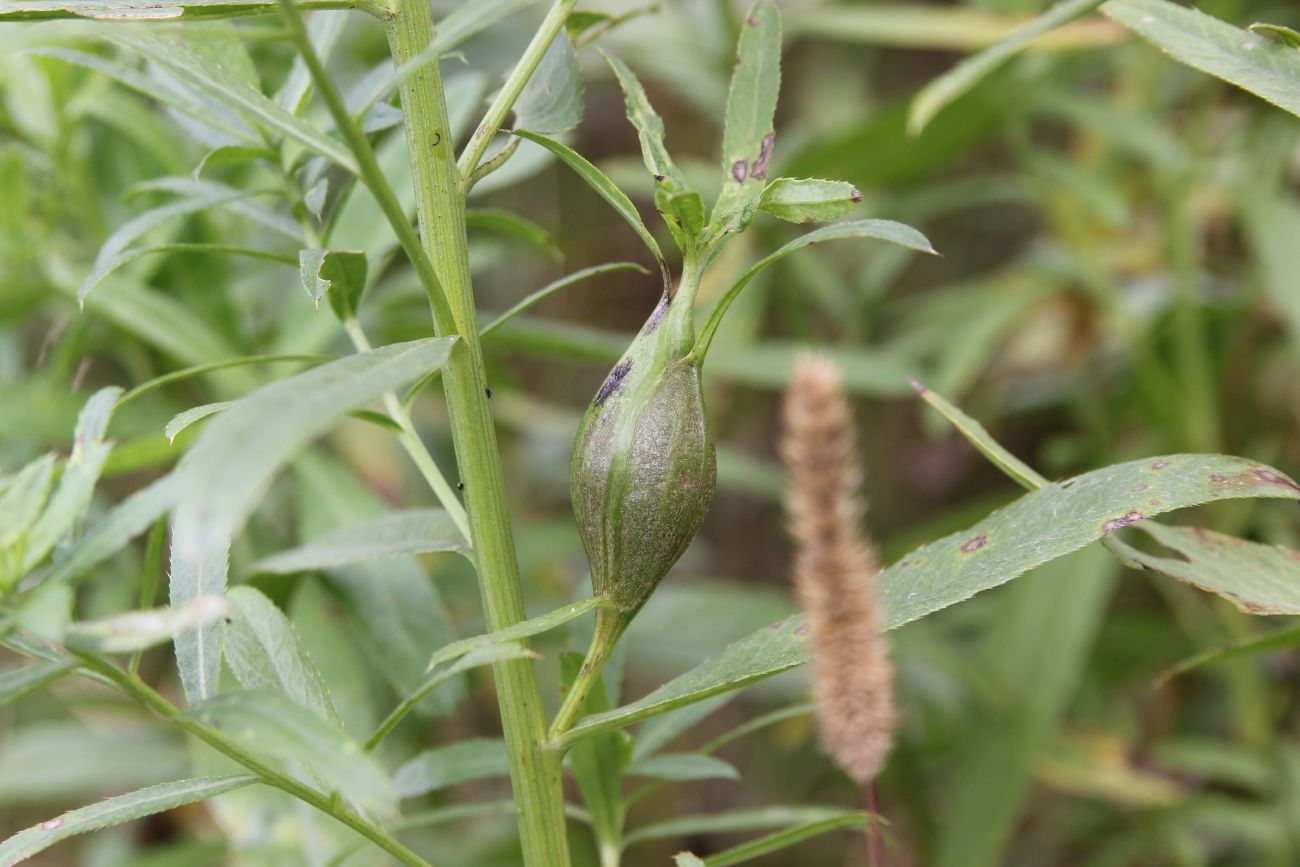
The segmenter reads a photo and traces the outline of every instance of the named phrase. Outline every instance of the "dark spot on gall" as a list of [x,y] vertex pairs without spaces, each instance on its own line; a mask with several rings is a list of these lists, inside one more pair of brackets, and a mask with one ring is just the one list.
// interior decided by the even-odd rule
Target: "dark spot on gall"
[[1217,484],[1221,484],[1227,481],[1227,478],[1221,475],[1213,474],[1209,476],[1209,480],[1213,483]]
[[750,175],[754,180],[765,180],[767,176],[767,171],[774,149],[774,133],[768,133],[761,142],[759,155],[754,162]]
[[655,174],[654,178],[656,182],[662,182],[665,180],[665,176],[661,174]]
[[749,26],[756,26],[758,22],[756,16],[751,15],[747,18],[746,23]]
[[1127,513],[1123,516],[1106,521],[1102,526],[1102,530],[1103,534],[1109,534],[1124,527],[1145,519],[1146,516],[1142,513],[1134,510]]
[[959,547],[960,552],[966,554],[973,553],[986,545],[988,540],[986,535],[978,535],[968,540]]
[[594,401],[595,406],[600,406],[613,394],[617,391],[630,371],[633,363],[631,358],[618,362],[598,391]]
[[731,174],[734,180],[738,183],[743,183],[746,177],[748,165],[746,161],[742,159],[734,162],[731,169]]
[[490,400],[493,396],[493,391],[489,388],[485,388],[485,392],[486,398]]
[[457,485],[457,490],[459,491],[463,491],[465,487],[464,483],[462,482],[458,482]]
[[647,321],[645,329],[647,333],[653,332],[661,322],[667,310],[670,303],[669,294],[665,292]]

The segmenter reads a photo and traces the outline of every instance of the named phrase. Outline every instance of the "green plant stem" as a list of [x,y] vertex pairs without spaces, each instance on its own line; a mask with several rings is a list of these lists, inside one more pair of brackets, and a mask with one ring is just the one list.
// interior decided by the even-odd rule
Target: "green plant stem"
[[462,153],[458,163],[460,182],[467,187],[491,141],[497,134],[518,97],[538,66],[576,4],[576,0],[555,0],[522,56],[489,107]]
[[[391,420],[401,428],[398,440],[416,465],[423,477],[466,540],[472,539],[466,512],[419,435],[407,409],[394,393],[390,392],[383,396],[385,408]],[[344,328],[356,349],[361,352],[370,351],[371,346],[357,319],[352,318],[344,321]]]
[[[439,67],[435,62],[422,68],[401,82],[400,95],[416,197],[418,227],[450,310],[432,309],[439,334],[458,334],[461,338],[442,375],[452,435],[465,497],[487,628],[495,632],[526,619],[508,512],[495,429],[487,401],[487,386],[468,265],[463,179],[456,164]],[[545,727],[535,669],[530,659],[496,662],[493,671],[516,804],[524,863],[530,867],[569,867],[560,755],[544,748]],[[400,66],[429,47],[433,40],[432,14],[428,0],[393,0],[394,8],[385,25],[394,65]]]
[[279,789],[330,816],[369,840],[402,863],[414,867],[432,867],[429,863],[392,837],[381,827],[363,818],[345,807],[339,799],[323,794],[265,763],[218,729],[187,716],[135,674],[121,671],[94,654],[77,654],[83,665],[107,679],[129,696],[167,720],[257,774],[262,783]]
[[627,613],[611,609],[598,609],[594,634],[581,668],[549,730],[548,739],[552,744],[569,730],[577,719],[608,658],[631,619]]

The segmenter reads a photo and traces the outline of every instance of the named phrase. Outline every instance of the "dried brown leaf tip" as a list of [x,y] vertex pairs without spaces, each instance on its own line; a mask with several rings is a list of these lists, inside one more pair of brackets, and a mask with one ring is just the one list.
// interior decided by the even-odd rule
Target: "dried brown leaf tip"
[[864,786],[876,776],[890,751],[898,717],[893,694],[893,669],[884,637],[877,582],[879,567],[875,551],[859,530],[864,509],[859,494],[861,474],[856,455],[856,440],[850,409],[842,388],[840,372],[830,361],[807,357],[796,364],[785,399],[780,450],[789,478],[785,508],[796,547],[793,575],[796,590],[811,625],[813,690],[825,749],[850,776]]

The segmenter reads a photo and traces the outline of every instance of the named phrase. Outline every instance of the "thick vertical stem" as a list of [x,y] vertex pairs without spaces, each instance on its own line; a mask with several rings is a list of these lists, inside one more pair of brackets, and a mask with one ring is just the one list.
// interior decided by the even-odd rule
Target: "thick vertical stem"
[[[464,190],[457,168],[438,64],[426,66],[403,82],[400,95],[414,180],[420,236],[448,300],[449,311],[433,311],[439,333],[461,335],[442,378],[479,574],[479,580],[488,628],[496,631],[526,618],[505,499],[503,479],[495,431],[487,403],[486,382],[469,275],[464,216]],[[516,804],[525,864],[529,867],[565,867],[569,864],[559,755],[544,749],[545,725],[533,663],[527,659],[502,662],[493,667]],[[400,65],[427,48],[433,39],[433,25],[429,0],[393,0],[394,10],[385,25],[394,62]]]

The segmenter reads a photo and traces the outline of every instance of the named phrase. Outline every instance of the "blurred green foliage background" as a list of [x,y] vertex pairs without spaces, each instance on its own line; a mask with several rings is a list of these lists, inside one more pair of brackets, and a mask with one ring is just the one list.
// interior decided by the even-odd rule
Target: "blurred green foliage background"
[[[913,395],[913,377],[961,404],[1019,456],[1053,478],[1149,454],[1224,451],[1300,471],[1300,198],[1300,127],[1294,117],[1170,60],[1103,17],[1088,17],[1001,69],[912,137],[905,128],[909,101],[925,83],[1045,6],[1037,0],[891,5],[787,0],[784,78],[773,169],[779,174],[848,179],[865,194],[863,214],[918,225],[944,256],[933,261],[876,245],[834,245],[767,270],[722,327],[705,379],[720,455],[720,494],[700,538],[629,632],[623,692],[637,696],[739,636],[792,610],[774,442],[775,402],[795,353],[813,345],[843,364],[859,413],[871,532],[889,562],[919,543],[967,525],[1019,492]],[[1125,571],[1096,546],[893,634],[905,727],[879,790],[899,866],[1278,867],[1300,863],[1300,780],[1295,651],[1286,650],[1218,663],[1157,686],[1156,675],[1188,654],[1278,626],[1160,577]],[[293,268],[199,252],[140,257],[98,287],[82,311],[74,298],[106,236],[169,193],[145,181],[187,177],[207,151],[175,116],[104,76],[27,49],[59,44],[111,55],[81,24],[0,27],[0,468],[8,472],[46,449],[64,449],[85,396],[106,383],[130,387],[172,369],[243,354],[346,351],[336,320],[304,297]],[[287,608],[351,723],[366,731],[422,668],[426,648],[481,628],[473,574],[452,555],[399,562],[406,577],[380,583],[372,566],[332,576],[253,576],[239,569],[307,534],[387,506],[430,499],[386,433],[356,419],[316,446],[274,490],[234,553],[235,569]],[[486,346],[529,607],[539,613],[587,593],[585,563],[568,507],[567,460],[579,413],[659,296],[658,278],[623,272],[573,287],[502,329]],[[187,758],[180,739],[91,685],[73,684],[0,712],[0,836],[65,805],[178,775]],[[498,312],[546,282],[590,264],[645,257],[638,241],[579,180],[525,145],[510,166],[478,187],[473,204],[519,212],[548,233],[531,239],[470,227],[479,308]],[[667,126],[669,148],[700,189],[709,189],[741,6],[722,0],[664,0],[602,40],[640,74]],[[302,849],[280,795],[224,795],[211,817],[196,808],[58,849],[39,863],[107,865],[296,864]],[[683,814],[776,803],[856,804],[859,795],[818,752],[814,722],[802,715],[723,750],[744,778],[667,787],[634,807],[632,827]],[[116,448],[100,492],[103,508],[167,469],[194,430],[169,443],[162,426],[184,408],[234,397],[297,368],[285,363],[223,372],[149,394],[113,420]],[[618,90],[599,56],[585,50],[587,118],[569,141],[648,208],[649,190]],[[541,13],[534,5],[471,40],[445,66],[461,138]],[[375,344],[428,335],[424,296],[404,264],[389,264],[369,295],[363,318]],[[243,37],[267,93],[283,82],[291,55],[266,19],[200,25],[188,33],[215,55]],[[497,815],[427,832],[446,863],[514,863],[511,817]],[[1216,506],[1198,522],[1264,542],[1299,543],[1294,508],[1250,499]],[[495,728],[491,685],[469,679],[467,701],[448,717],[433,705],[394,751]],[[719,705],[681,738],[695,746],[756,714],[803,696],[802,674],[790,673]],[[277,243],[238,211],[215,208],[165,226],[169,241]],[[116,558],[85,586],[79,608],[88,616],[133,606],[141,565],[141,551]],[[386,55],[380,28],[353,17],[330,64],[346,89]],[[801,230],[768,221],[733,245],[701,292],[710,301],[752,260]],[[865,864],[860,837],[840,833],[768,859],[764,864]],[[391,253],[387,231],[364,200],[344,211],[334,245]],[[1206,0],[1199,8],[1242,26],[1258,20],[1300,27],[1293,2]],[[626,863],[663,863],[683,845],[704,853],[734,839],[718,834],[646,841]],[[276,178],[247,163],[204,166],[202,178],[245,189],[273,186]],[[438,399],[418,403],[421,430],[453,467]],[[381,641],[387,617],[420,640],[408,659]],[[399,136],[382,147],[393,180],[409,185]],[[538,642],[548,659],[581,642],[560,632]],[[149,676],[170,678],[166,651],[145,657]],[[582,7],[624,13],[644,4],[593,1]],[[470,795],[505,791],[503,784],[472,784]]]

